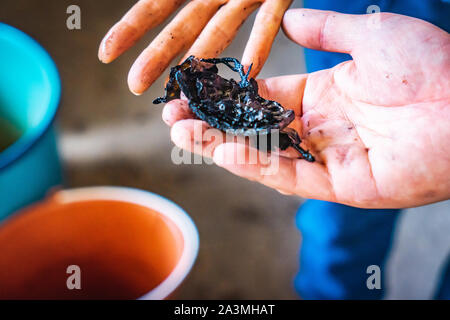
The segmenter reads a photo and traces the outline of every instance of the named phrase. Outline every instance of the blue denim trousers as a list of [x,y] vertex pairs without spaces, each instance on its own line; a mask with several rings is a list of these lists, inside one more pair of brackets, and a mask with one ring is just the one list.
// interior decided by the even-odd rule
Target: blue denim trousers
[[[296,222],[302,234],[302,246],[300,252],[300,269],[295,281],[296,289],[303,299],[381,299],[384,295],[384,268],[390,249],[397,222],[401,211],[394,209],[385,210],[361,209],[338,204],[315,200],[309,200],[298,210]],[[398,13],[426,20],[446,30],[450,30],[450,0],[355,0],[351,1],[321,0],[305,0],[305,7],[354,14],[365,14],[369,5],[378,5],[381,11]],[[305,49],[305,59],[308,72],[330,68],[341,62],[351,59],[350,55]],[[441,282],[435,295],[435,299],[450,299],[450,257],[443,272]],[[367,267],[373,265],[380,266],[381,290],[367,288]]]

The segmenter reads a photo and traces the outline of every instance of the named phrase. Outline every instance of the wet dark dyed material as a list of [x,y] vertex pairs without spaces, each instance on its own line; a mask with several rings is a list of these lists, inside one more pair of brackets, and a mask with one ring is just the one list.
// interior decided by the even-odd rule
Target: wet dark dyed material
[[[181,98],[181,91],[186,96],[189,102],[189,107],[198,118],[206,122],[211,126],[220,130],[237,135],[250,136],[258,135],[259,143],[262,137],[266,137],[270,145],[270,134],[272,130],[279,130],[279,148],[283,150],[293,146],[307,161],[314,162],[314,157],[300,146],[301,140],[297,132],[287,127],[295,118],[294,110],[285,110],[278,102],[265,99],[259,96],[257,83],[254,78],[248,79],[249,70],[245,75],[242,64],[235,58],[199,59],[191,56],[181,64],[172,68],[170,72],[170,77],[165,89],[165,96],[155,99],[152,103],[157,104]],[[242,81],[238,82],[233,79],[225,79],[218,75],[218,69],[216,65],[220,63],[224,64],[234,71],[239,73]],[[270,146],[271,150],[276,146]]]

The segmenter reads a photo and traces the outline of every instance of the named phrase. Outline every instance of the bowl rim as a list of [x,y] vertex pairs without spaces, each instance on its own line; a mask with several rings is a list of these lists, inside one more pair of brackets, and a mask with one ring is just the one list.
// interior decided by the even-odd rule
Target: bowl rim
[[178,262],[169,275],[157,286],[142,296],[137,300],[161,300],[169,297],[181,284],[190,272],[197,258],[199,249],[199,235],[198,230],[193,220],[186,211],[174,202],[160,195],[149,191],[128,187],[104,186],[95,186],[93,187],[84,187],[57,191],[51,197],[50,201],[57,201],[58,204],[67,204],[77,202],[97,200],[109,200],[125,202],[135,204],[156,210],[175,224],[182,234],[184,243],[182,254]]
[[37,127],[32,130],[27,134],[23,135],[11,145],[0,153],[0,172],[5,168],[12,164],[17,160],[25,155],[41,139],[51,126],[55,118],[59,106],[61,95],[61,82],[59,73],[56,65],[48,53],[38,42],[22,31],[10,25],[0,22],[0,40],[12,41],[30,56],[34,57],[36,61],[39,61],[41,68],[45,73],[45,75],[51,87],[50,98],[44,118]]

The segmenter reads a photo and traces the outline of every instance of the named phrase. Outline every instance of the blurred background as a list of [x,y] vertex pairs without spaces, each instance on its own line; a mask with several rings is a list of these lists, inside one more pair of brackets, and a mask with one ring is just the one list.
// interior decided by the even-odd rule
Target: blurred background
[[[99,185],[130,186],[158,193],[178,203],[192,216],[198,227],[201,241],[200,253],[194,270],[179,293],[180,299],[297,299],[292,282],[298,266],[298,252],[301,242],[301,237],[295,226],[295,213],[303,199],[284,196],[273,190],[236,177],[219,168],[209,165],[174,165],[170,157],[173,146],[169,136],[169,129],[161,120],[161,106],[152,105],[152,100],[163,93],[163,82],[167,72],[143,95],[138,97],[129,92],[126,81],[128,71],[137,56],[164,26],[151,31],[134,47],[110,65],[102,65],[97,58],[98,45],[105,33],[136,1],[79,0],[73,1],[2,0],[0,8],[0,21],[16,27],[29,34],[45,47],[56,62],[62,78],[63,94],[57,121],[60,133],[59,142],[68,187]],[[435,287],[440,265],[450,250],[450,201],[419,208],[409,209],[400,221],[394,242],[394,249],[388,263],[388,298],[417,299],[428,299]],[[271,55],[259,77],[265,77],[304,72],[302,49],[292,43],[280,32],[273,47]],[[254,15],[242,27],[237,38],[222,56],[241,57],[253,23]],[[68,30],[66,26],[66,9],[71,3],[81,7],[81,30]],[[301,7],[303,1],[295,1],[293,7]]]

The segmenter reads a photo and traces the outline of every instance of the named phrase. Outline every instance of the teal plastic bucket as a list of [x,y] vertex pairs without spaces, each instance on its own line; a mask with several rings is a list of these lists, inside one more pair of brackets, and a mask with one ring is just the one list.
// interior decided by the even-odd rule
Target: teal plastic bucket
[[16,141],[0,150],[0,220],[26,205],[43,198],[51,187],[61,184],[62,180],[61,167],[56,144],[53,122],[59,104],[61,89],[59,74],[53,61],[46,51],[33,39],[17,29],[0,22],[0,135],[7,137],[6,133],[13,130],[20,133]]

